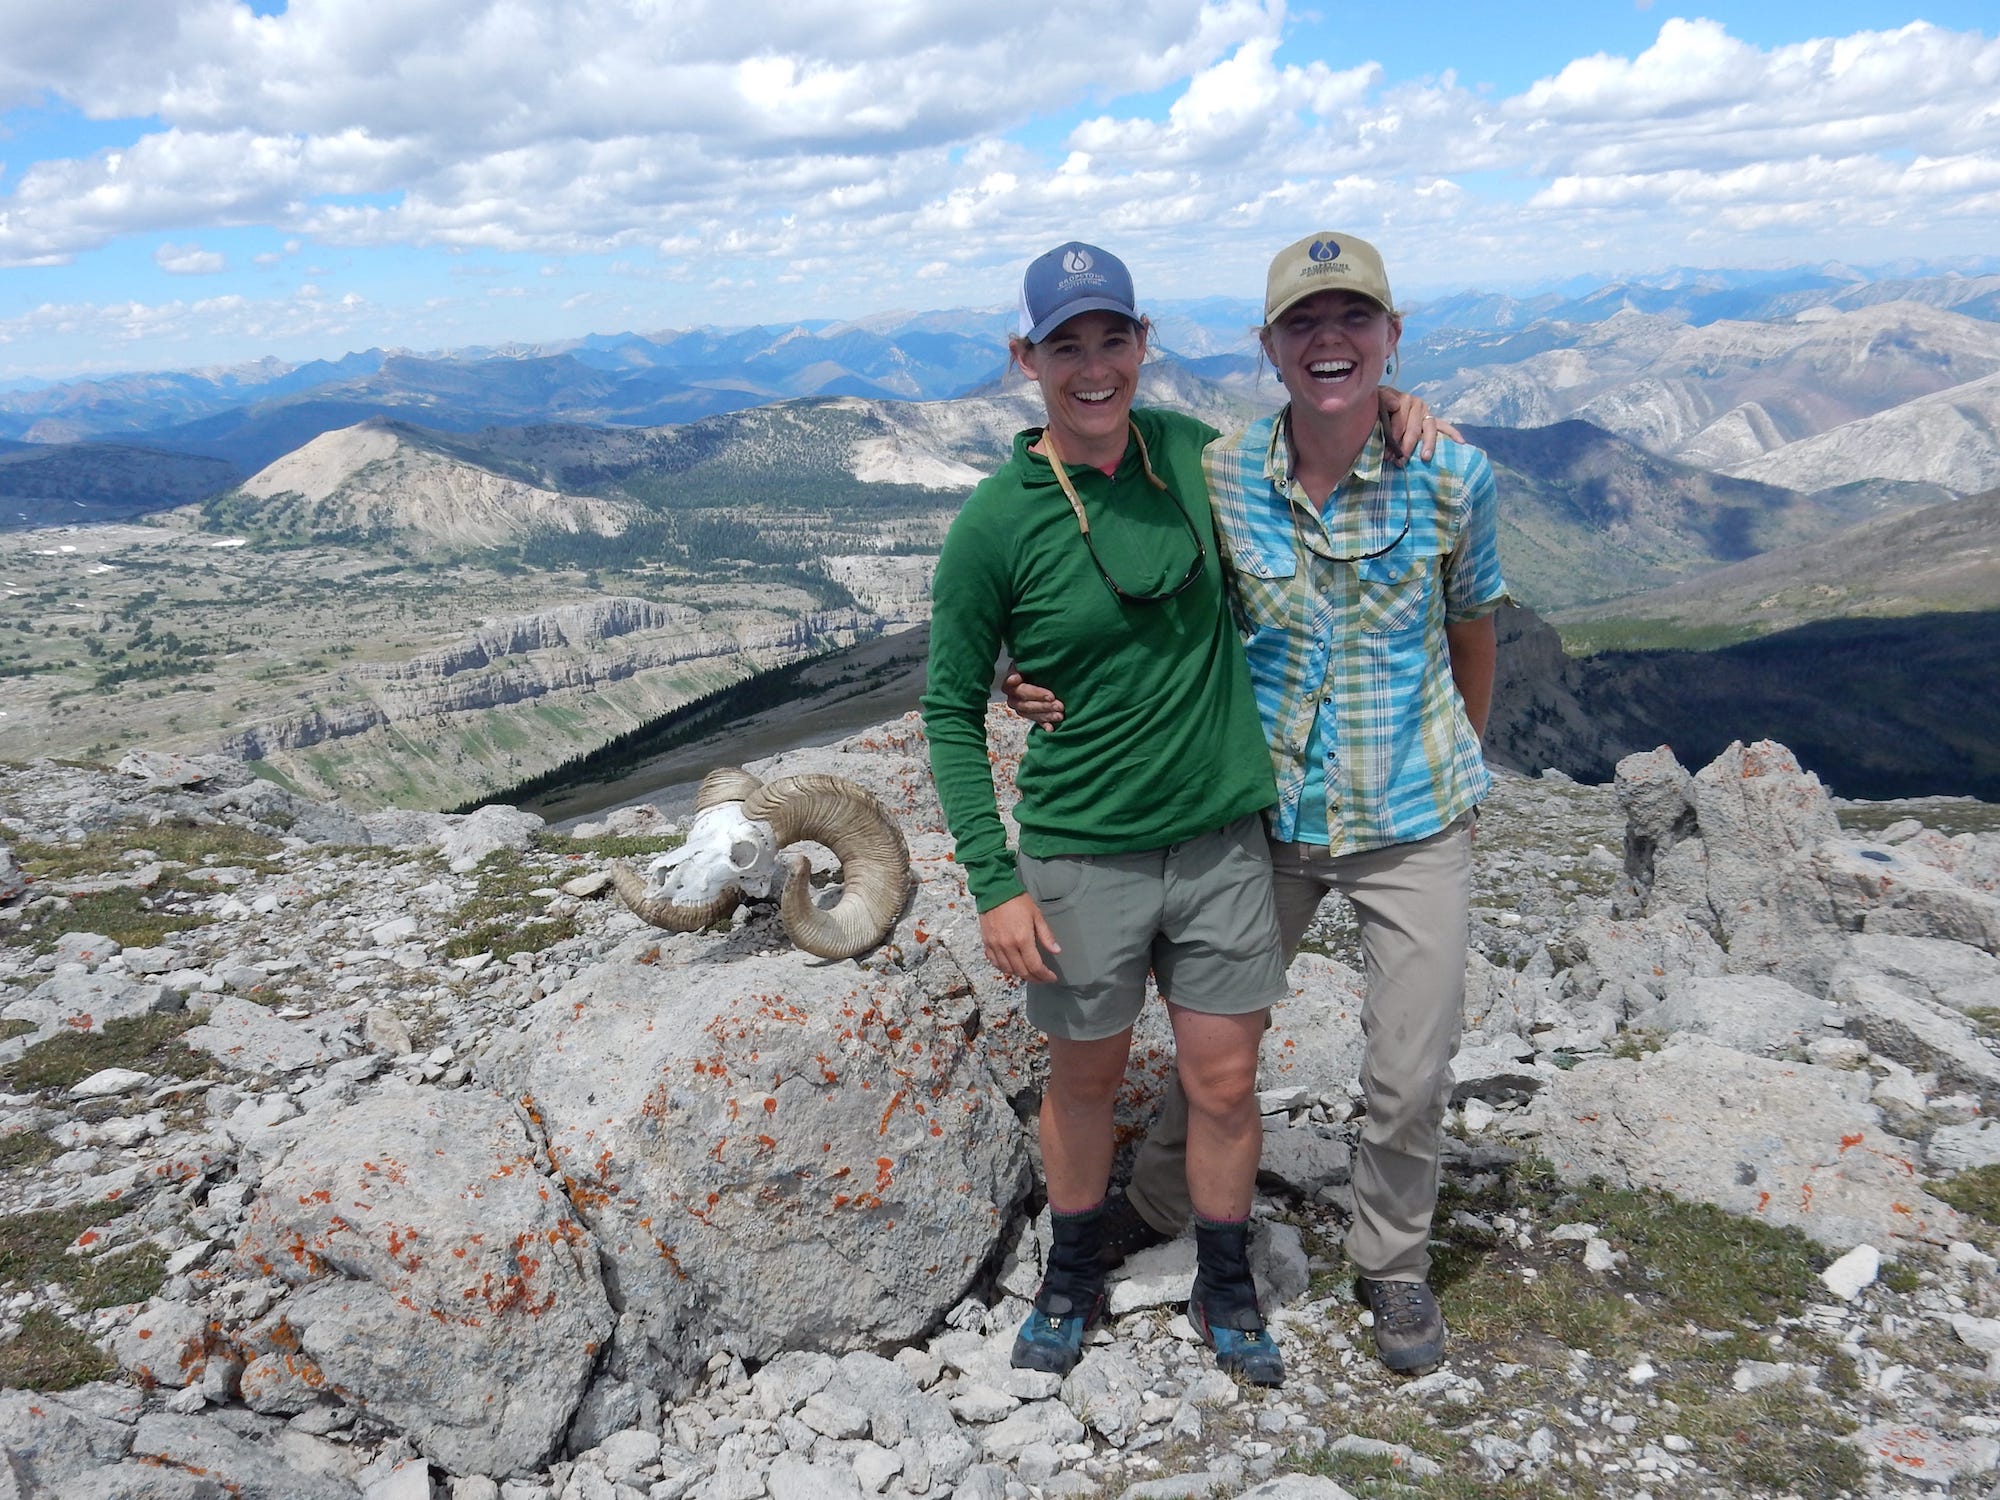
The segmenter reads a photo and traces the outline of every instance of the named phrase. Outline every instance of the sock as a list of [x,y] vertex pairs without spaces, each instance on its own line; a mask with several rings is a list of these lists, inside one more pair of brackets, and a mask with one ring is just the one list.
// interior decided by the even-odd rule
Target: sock
[[1249,1220],[1221,1221],[1209,1219],[1197,1213],[1194,1218],[1198,1265],[1193,1294],[1202,1307],[1210,1326],[1252,1331],[1263,1328],[1248,1256]]

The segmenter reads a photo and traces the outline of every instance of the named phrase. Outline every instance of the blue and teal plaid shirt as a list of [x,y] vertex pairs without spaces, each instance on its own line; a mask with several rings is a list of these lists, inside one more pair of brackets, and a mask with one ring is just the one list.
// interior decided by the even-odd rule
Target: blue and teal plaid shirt
[[1268,818],[1274,839],[1328,844],[1333,853],[1353,853],[1431,836],[1477,805],[1491,785],[1482,754],[1450,672],[1444,625],[1480,618],[1507,600],[1497,553],[1495,487],[1487,459],[1477,448],[1441,440],[1433,464],[1389,465],[1379,427],[1329,502],[1324,517],[1295,485],[1282,411],[1208,445],[1204,464],[1236,612],[1281,796]]

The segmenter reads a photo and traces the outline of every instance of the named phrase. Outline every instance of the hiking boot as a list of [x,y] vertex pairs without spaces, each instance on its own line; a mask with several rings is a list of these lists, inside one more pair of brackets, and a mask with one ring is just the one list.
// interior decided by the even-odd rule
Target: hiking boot
[[1142,1216],[1123,1191],[1113,1191],[1106,1200],[1099,1225],[1099,1267],[1107,1272],[1120,1266],[1131,1254],[1169,1241],[1175,1237],[1156,1229]]
[[1012,1367],[1065,1375],[1080,1361],[1085,1333],[1102,1314],[1105,1298],[1101,1281],[1093,1287],[1051,1278],[1044,1281],[1031,1312],[1018,1331],[1009,1360]]
[[1355,1285],[1357,1301],[1373,1313],[1373,1334],[1380,1359],[1392,1371],[1414,1375],[1428,1372],[1441,1362],[1446,1338],[1445,1322],[1427,1282],[1358,1278]]
[[1188,1319],[1205,1343],[1216,1353],[1219,1369],[1262,1387],[1278,1387],[1284,1382],[1284,1367],[1280,1351],[1265,1326],[1251,1289],[1247,1298],[1212,1295],[1197,1281],[1187,1309]]

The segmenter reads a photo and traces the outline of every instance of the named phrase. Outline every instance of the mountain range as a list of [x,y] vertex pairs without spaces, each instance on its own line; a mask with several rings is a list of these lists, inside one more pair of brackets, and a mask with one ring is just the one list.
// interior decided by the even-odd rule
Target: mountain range
[[[1841,313],[1823,309],[1780,323],[1718,322],[1698,327],[1626,310],[1594,325],[1536,324],[1520,333],[1433,340],[1413,359],[1425,366],[1449,360],[1451,373],[1420,381],[1415,389],[1458,421],[1529,428],[1575,416],[1621,434],[1656,453],[1720,471],[1811,491],[1891,476],[1968,494],[2000,482],[2000,446],[1992,443],[2000,408],[2000,325],[1911,302],[1889,302]],[[1986,434],[1938,448],[1939,434],[1952,427]]]
[[[893,635],[906,662],[929,612],[929,568],[961,496],[1040,415],[1039,399],[1003,362],[1006,314],[974,309],[768,329],[618,335],[436,355],[370,351],[325,363],[131,378],[0,394],[0,580],[21,624],[0,638],[0,755],[101,753],[127,742],[235,745],[277,779],[366,801],[449,805],[559,764],[758,673]],[[1553,739],[1520,750],[1579,767],[1678,734],[1674,713],[1724,733],[1755,704],[1790,702],[1801,721],[1821,711],[1793,679],[1838,685],[1843,655],[1869,660],[1868,694],[1893,695],[1896,670],[1978,675],[1979,616],[2000,611],[1993,403],[2000,388],[2000,335],[1987,278],[1909,278],[1892,295],[1833,269],[1787,278],[1686,277],[1458,308],[1453,329],[1411,318],[1400,379],[1430,393],[1490,455],[1503,489],[1502,554],[1513,593],[1598,657],[1570,662],[1544,630],[1509,649],[1540,664],[1517,687]],[[1218,297],[1164,308],[1140,399],[1189,411],[1225,429],[1269,407],[1276,388],[1242,354],[1255,305]],[[1971,748],[1931,757],[1946,775],[1986,774]],[[1549,708],[1536,685],[1574,680],[1573,708]],[[1875,715],[1914,745],[1923,731],[1888,703]],[[1658,648],[1732,648],[1667,666]],[[58,536],[29,528],[141,520]]]
[[[1015,431],[1038,417],[1034,396],[1020,391],[930,404],[826,398],[761,407],[665,429],[618,429],[564,423],[448,434],[381,418],[319,436],[204,507],[210,526],[264,540],[377,540],[423,550],[502,546],[551,533],[646,536],[654,518],[720,511],[754,521],[763,544],[777,548],[794,538],[801,558],[908,548],[934,552],[963,492],[1002,459]],[[1647,591],[1738,559],[1819,539],[1878,510],[1882,502],[1852,493],[1820,498],[1675,463],[1582,421],[1529,430],[1469,428],[1467,438],[1487,449],[1506,493],[1501,544],[1516,595],[1542,609]],[[1243,413],[1228,397],[1169,363],[1146,368],[1144,398],[1187,408],[1226,428]]]
[[[1784,446],[2000,371],[2000,276],[1933,275],[1869,281],[1846,267],[1780,274],[1689,272],[1526,298],[1470,293],[1415,306],[1406,321],[1403,376],[1458,421],[1531,427],[1577,414],[1663,454],[1716,468],[1751,463]],[[107,438],[228,461],[244,477],[323,432],[386,414],[449,432],[550,421],[659,427],[805,395],[928,401],[989,392],[1003,380],[1009,311],[973,310],[880,314],[856,321],[594,335],[567,341],[421,354],[373,349],[293,366],[272,359],[224,369],[135,374],[0,392],[0,439],[54,446]],[[1157,304],[1156,343],[1189,371],[1249,403],[1272,405],[1277,387],[1257,374],[1254,301],[1211,297]],[[1849,482],[1852,465],[1823,457],[1783,483],[1807,489]],[[1929,480],[1963,494],[1988,486],[1945,464]],[[1990,391],[1973,390],[1973,426],[1990,412]],[[1881,429],[1864,446],[1882,451]]]

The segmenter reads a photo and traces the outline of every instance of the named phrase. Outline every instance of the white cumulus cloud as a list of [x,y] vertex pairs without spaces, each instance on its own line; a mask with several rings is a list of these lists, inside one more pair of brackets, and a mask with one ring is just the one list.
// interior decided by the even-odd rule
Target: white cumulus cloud
[[1509,97],[1466,88],[1453,73],[1395,82],[1374,62],[1339,68],[1298,53],[1283,0],[1084,0],[1024,10],[972,0],[297,0],[277,15],[256,16],[242,0],[73,0],[62,7],[0,6],[0,109],[35,103],[133,127],[115,149],[14,163],[0,186],[0,265],[44,266],[137,234],[192,241],[211,231],[257,225],[320,247],[513,252],[551,263],[604,255],[635,281],[715,288],[714,306],[753,316],[775,292],[859,312],[906,279],[986,277],[997,292],[1021,261],[1067,233],[1110,240],[1167,292],[1253,288],[1269,250],[1312,227],[1368,233],[1415,275],[1478,282],[1495,266],[1521,277],[1601,264],[1863,253],[1840,230],[1863,227],[1885,257],[1999,245],[2000,38],[1920,23],[1761,48],[1709,20],[1670,17],[1636,56],[1578,55]]
[[205,250],[197,245],[180,245],[164,242],[156,248],[153,257],[155,264],[168,273],[178,275],[209,275],[221,273],[227,269],[227,257],[220,252]]

